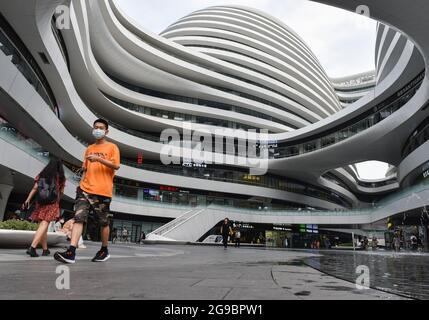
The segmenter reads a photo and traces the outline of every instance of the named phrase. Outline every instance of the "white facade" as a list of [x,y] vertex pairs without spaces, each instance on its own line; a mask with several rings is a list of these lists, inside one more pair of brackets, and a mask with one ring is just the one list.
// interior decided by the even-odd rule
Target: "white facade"
[[[223,6],[207,8],[190,14],[170,26],[160,36],[139,28],[131,23],[113,1],[65,1],[71,12],[70,30],[56,30],[52,27],[55,8],[64,1],[25,1],[26,18],[22,20],[24,1],[0,2],[1,13],[12,31],[2,28],[5,39],[0,52],[1,117],[22,134],[33,139],[39,147],[65,159],[70,165],[80,166],[87,143],[91,142],[91,128],[94,120],[104,116],[111,124],[109,139],[120,147],[124,161],[117,175],[119,179],[144,184],[173,186],[195,192],[220,193],[229,198],[327,210],[325,214],[303,215],[301,211],[281,211],[267,214],[240,212],[236,214],[232,208],[216,209],[220,216],[229,211],[244,221],[280,223],[361,224],[371,223],[395,214],[427,205],[425,201],[402,201],[410,195],[401,186],[426,160],[427,142],[407,147],[414,134],[419,134],[422,121],[428,117],[427,103],[429,92],[425,69],[428,42],[416,27],[390,20],[376,10],[374,17],[396,28],[379,24],[375,52],[377,71],[330,80],[315,56],[301,38],[283,23],[264,13],[240,6]],[[161,131],[168,128],[181,130],[184,122],[191,122],[199,128],[264,129],[269,131],[268,140],[276,142],[265,177],[252,183],[243,179],[247,165],[231,165],[225,162],[213,165],[209,174],[191,175],[157,165],[139,166],[132,163],[141,153],[147,161],[157,163],[163,146],[159,139]],[[36,148],[23,147],[17,135],[1,134],[0,144],[2,149],[0,172],[16,172],[27,185],[43,166],[43,159],[38,158]],[[162,205],[142,200],[143,187],[133,199],[114,196],[112,210],[126,214],[155,217],[176,218],[189,211],[187,207]],[[397,174],[379,181],[364,181],[357,176],[351,165],[368,160],[385,161],[397,168]],[[375,205],[372,200],[392,194],[387,202],[380,201],[378,208],[359,215],[347,213],[352,209],[368,210]],[[72,201],[76,184],[70,183],[65,198]],[[31,61],[27,71],[15,58],[20,56]],[[415,186],[414,193],[424,200],[425,186]],[[46,94],[59,111],[59,118],[47,103]],[[203,212],[217,219],[213,209],[209,205]],[[12,192],[24,193],[15,180]],[[233,178],[217,176],[220,171],[228,171]],[[32,72],[41,83],[28,80]],[[9,50],[10,43],[18,53]],[[402,10],[389,5],[389,10]]]

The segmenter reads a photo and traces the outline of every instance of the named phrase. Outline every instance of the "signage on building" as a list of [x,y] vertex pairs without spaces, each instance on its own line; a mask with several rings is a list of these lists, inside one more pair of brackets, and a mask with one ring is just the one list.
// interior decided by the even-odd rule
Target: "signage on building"
[[137,157],[137,163],[138,165],[142,165],[143,163],[143,154],[139,153]]
[[170,186],[162,186],[164,185],[160,186],[160,191],[178,192],[179,192],[179,188]]
[[260,176],[249,175],[247,174],[243,176],[243,180],[252,181],[254,181],[258,182],[262,179],[261,178]]
[[299,232],[304,233],[319,233],[318,226],[319,225],[310,225],[300,224],[299,227]]
[[187,162],[183,162],[182,166],[184,167],[197,168],[207,168],[207,164],[203,163]]
[[237,226],[243,229],[254,229],[254,226],[249,224],[243,223],[244,224],[240,224]]
[[278,147],[278,141],[274,140],[270,141],[269,140],[267,146],[269,149],[276,148]]
[[288,228],[275,226],[274,225],[273,230],[280,231],[292,231],[292,229],[290,228]]

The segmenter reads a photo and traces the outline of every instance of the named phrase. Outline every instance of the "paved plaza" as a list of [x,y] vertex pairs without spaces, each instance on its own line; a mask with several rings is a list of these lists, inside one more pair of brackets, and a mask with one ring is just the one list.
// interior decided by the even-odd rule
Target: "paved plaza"
[[[204,300],[267,300],[358,299],[385,300],[413,298],[429,299],[429,274],[423,265],[429,263],[429,256],[422,254],[395,254],[383,252],[379,253],[326,251],[317,252],[263,249],[257,248],[224,249],[220,247],[206,246],[156,245],[111,245],[111,259],[105,263],[94,263],[90,261],[98,248],[97,244],[88,243],[88,248],[79,250],[76,264],[70,266],[70,290],[58,290],[56,286],[57,278],[61,275],[56,273],[59,264],[51,257],[29,258],[25,255],[25,250],[0,249],[0,280],[2,284],[0,288],[0,299],[109,299]],[[355,270],[358,264],[367,264],[370,270],[371,287],[383,289],[357,290],[355,280],[358,276]]]

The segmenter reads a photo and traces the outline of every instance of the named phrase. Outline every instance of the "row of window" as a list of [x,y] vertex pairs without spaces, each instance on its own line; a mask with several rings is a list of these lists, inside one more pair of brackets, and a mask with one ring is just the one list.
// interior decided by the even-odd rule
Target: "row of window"
[[408,91],[403,89],[373,109],[373,111],[360,120],[356,120],[353,124],[321,137],[302,143],[290,146],[281,146],[276,149],[273,158],[281,158],[294,156],[310,152],[324,148],[349,138],[379,123],[387,118],[407,103],[415,94],[420,87],[424,77],[424,71],[405,87]]
[[403,158],[404,159],[414,151],[422,145],[429,140],[429,117],[425,119],[413,133],[408,140],[403,150],[402,156]]
[[[53,92],[52,92],[48,83],[36,61],[15,32],[3,16],[0,13],[0,50],[8,57],[10,57],[11,61],[20,72],[37,92],[39,95],[55,113],[59,118],[59,112]],[[47,59],[44,53],[40,53],[42,58]]]
[[204,167],[190,168],[185,166],[165,165],[159,165],[143,163],[139,164],[137,162],[125,159],[122,159],[122,163],[134,167],[150,171],[158,172],[202,179],[233,183],[237,183],[263,187],[301,194],[313,197],[335,203],[345,207],[351,208],[352,204],[336,193],[316,187],[311,185],[299,183],[298,181],[284,177],[280,177],[268,174],[261,176],[250,175],[248,172],[228,169],[222,169],[211,167]]
[[[111,75],[107,74],[111,79],[122,86],[135,92],[168,100],[182,102],[191,104],[205,106],[230,111],[241,113],[248,115],[282,124],[291,128],[297,129],[297,127],[283,120],[278,119],[266,114],[245,108],[218,102],[206,100],[198,98],[188,97],[158,91],[130,84]],[[152,114],[165,114],[167,111],[142,106],[128,102],[109,96],[108,96],[111,100],[115,99],[115,102],[122,106],[126,107],[139,112],[143,107],[143,110],[148,110]],[[273,104],[263,99],[235,92],[228,92],[230,93],[276,107],[276,108],[280,108],[299,117],[300,116],[283,108],[278,105]],[[179,114],[182,117],[190,119],[191,115]],[[223,91],[227,91],[226,89],[220,88],[215,88]],[[201,124],[198,119],[197,116],[196,121]],[[237,126],[244,126],[241,124],[237,124]],[[234,125],[230,125],[229,127],[234,127]],[[219,119],[211,119],[212,121]]]

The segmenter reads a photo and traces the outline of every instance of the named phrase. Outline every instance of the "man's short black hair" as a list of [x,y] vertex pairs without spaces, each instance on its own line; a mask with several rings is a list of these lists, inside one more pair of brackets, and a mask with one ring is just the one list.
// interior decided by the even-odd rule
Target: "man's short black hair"
[[97,119],[94,123],[93,125],[95,125],[97,123],[101,123],[105,125],[107,131],[109,127],[109,126],[108,122],[106,120],[99,118],[101,119]]

